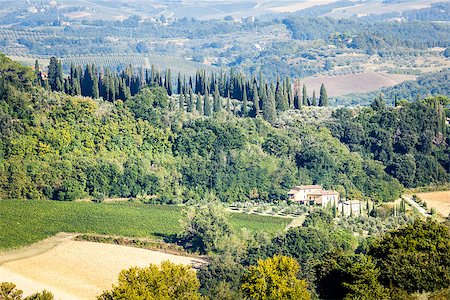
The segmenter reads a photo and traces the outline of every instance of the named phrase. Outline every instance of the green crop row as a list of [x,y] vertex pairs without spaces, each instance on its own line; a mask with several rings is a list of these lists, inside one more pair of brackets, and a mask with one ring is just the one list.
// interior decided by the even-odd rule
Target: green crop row
[[[40,201],[10,200],[0,200],[0,250],[15,248],[39,241],[60,232],[73,232],[112,235],[120,236],[153,238],[160,239],[176,234],[180,231],[179,221],[183,207],[164,205],[148,205],[132,203],[94,203],[72,202]],[[252,231],[274,233],[282,231],[291,219],[232,213],[230,220],[233,228],[237,230],[244,227]]]

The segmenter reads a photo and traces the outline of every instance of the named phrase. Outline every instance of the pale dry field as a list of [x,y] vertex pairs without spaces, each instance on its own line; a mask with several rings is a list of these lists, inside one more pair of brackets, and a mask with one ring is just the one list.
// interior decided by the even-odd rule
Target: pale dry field
[[255,8],[262,6],[264,7],[268,2],[270,7],[266,10],[276,13],[290,12],[294,12],[315,6],[320,5],[324,5],[332,3],[338,1],[336,0],[305,0],[307,1],[299,2],[299,3],[283,5],[283,3],[281,2],[265,1],[256,6]]
[[450,212],[450,190],[448,191],[431,192],[421,193],[417,193],[416,195],[427,203],[427,207],[430,208],[435,208],[438,213],[444,217],[445,217],[449,216]]
[[111,288],[116,281],[121,270],[134,266],[144,267],[151,263],[159,264],[166,259],[174,263],[188,265],[198,265],[205,262],[197,258],[173,255],[161,252],[116,245],[72,240],[73,235],[61,235],[24,248],[8,252],[0,253],[0,282],[14,282],[18,288],[23,290],[26,295],[45,289],[54,293],[56,299],[70,300],[74,299],[93,299],[103,291]]
[[315,77],[307,78],[301,81],[301,84],[306,84],[308,94],[311,98],[314,89],[316,92],[316,96],[318,99],[321,83],[325,84],[328,96],[335,97],[355,93],[363,93],[373,91],[384,87],[388,87],[396,85],[407,80],[412,80],[416,79],[416,75],[392,74],[377,72],[366,72],[364,73],[334,76],[326,76],[322,75]]

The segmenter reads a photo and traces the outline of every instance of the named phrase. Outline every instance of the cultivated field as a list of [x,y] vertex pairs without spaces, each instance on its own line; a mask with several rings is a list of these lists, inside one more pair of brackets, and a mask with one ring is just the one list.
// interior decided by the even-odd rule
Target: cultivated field
[[[41,201],[9,200],[0,200],[0,250],[15,248],[34,243],[61,232],[87,233],[120,236],[160,239],[172,236],[180,232],[179,221],[183,207],[164,205],[150,205],[127,203],[95,203],[73,202]],[[292,220],[288,218],[282,218],[234,213],[230,217],[231,226],[235,229],[246,228],[255,232],[265,232],[272,234],[282,231]]]
[[323,83],[326,87],[328,96],[335,97],[355,93],[363,93],[373,91],[385,87],[393,86],[407,80],[413,80],[417,77],[415,75],[395,74],[372,72],[366,72],[364,73],[335,76],[325,76],[323,75],[304,79],[301,83],[306,85],[308,92],[310,97],[315,89],[317,98],[319,97],[320,85]]
[[70,235],[61,234],[56,237],[52,237],[37,244],[18,250],[4,253],[0,253],[0,282],[13,282],[28,295],[34,292],[46,289],[54,293],[56,299],[70,300],[75,299],[93,299],[104,290],[109,289],[117,281],[117,277],[121,270],[134,266],[144,267],[152,263],[159,264],[165,260],[184,265],[198,265],[205,262],[201,259],[190,257],[173,255],[154,251],[123,246],[90,242],[72,241]]
[[415,194],[421,199],[427,203],[427,207],[430,208],[435,208],[438,213],[444,217],[446,217],[450,215],[450,190],[448,191],[431,192],[419,193]]
[[386,13],[397,12],[401,12],[414,9],[418,9],[428,7],[433,3],[440,2],[445,2],[440,0],[419,0],[401,1],[398,3],[393,3],[383,4],[383,1],[379,0],[377,1],[366,1],[358,3],[354,6],[350,7],[337,8],[332,12],[328,14],[328,16],[335,17],[350,17],[356,15],[382,14]]

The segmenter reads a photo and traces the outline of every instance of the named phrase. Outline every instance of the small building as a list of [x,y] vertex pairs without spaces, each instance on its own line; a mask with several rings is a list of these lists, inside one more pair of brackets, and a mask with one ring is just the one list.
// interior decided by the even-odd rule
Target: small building
[[339,193],[335,191],[331,190],[324,190],[322,186],[318,185],[304,185],[300,186],[297,186],[291,189],[288,193],[288,199],[292,201],[300,204],[309,205],[317,205],[322,207],[326,207],[331,204],[337,206],[339,201]]
[[340,203],[339,203],[338,207],[338,211],[341,215],[346,216],[354,216],[361,215],[362,211],[362,202],[358,200],[348,200]]

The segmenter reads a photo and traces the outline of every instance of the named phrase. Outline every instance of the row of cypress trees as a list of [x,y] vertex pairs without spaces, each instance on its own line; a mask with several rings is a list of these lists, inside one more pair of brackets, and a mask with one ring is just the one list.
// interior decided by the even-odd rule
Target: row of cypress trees
[[[312,97],[308,97],[305,84],[300,91],[300,85],[297,79],[293,84],[290,78],[286,77],[282,79],[278,76],[274,82],[268,82],[260,72],[258,79],[254,76],[247,80],[243,74],[232,69],[229,73],[221,71],[217,73],[212,72],[208,75],[205,70],[198,70],[195,75],[187,77],[179,72],[176,81],[172,80],[171,70],[167,69],[162,73],[152,65],[150,70],[139,69],[135,71],[130,65],[119,73],[113,72],[108,68],[100,69],[93,65],[87,65],[83,68],[72,64],[70,68],[69,76],[63,77],[61,62],[52,56],[48,69],[48,76],[46,80],[40,70],[38,61],[36,61],[35,67],[37,83],[54,91],[60,91],[72,95],[78,95],[96,98],[101,97],[107,101],[114,101],[118,99],[126,100],[137,93],[143,86],[152,85],[164,87],[169,95],[179,94],[179,107],[189,112],[196,111],[208,116],[224,108],[222,99],[227,98],[225,108],[231,111],[231,99],[236,99],[240,104],[240,109],[232,109],[241,116],[257,116],[262,114],[268,121],[274,121],[277,112],[293,108],[298,109],[302,106],[328,106],[328,98],[325,86],[322,84],[318,101],[314,90]],[[210,95],[214,97],[210,104]],[[176,82],[176,90],[172,85]]]

